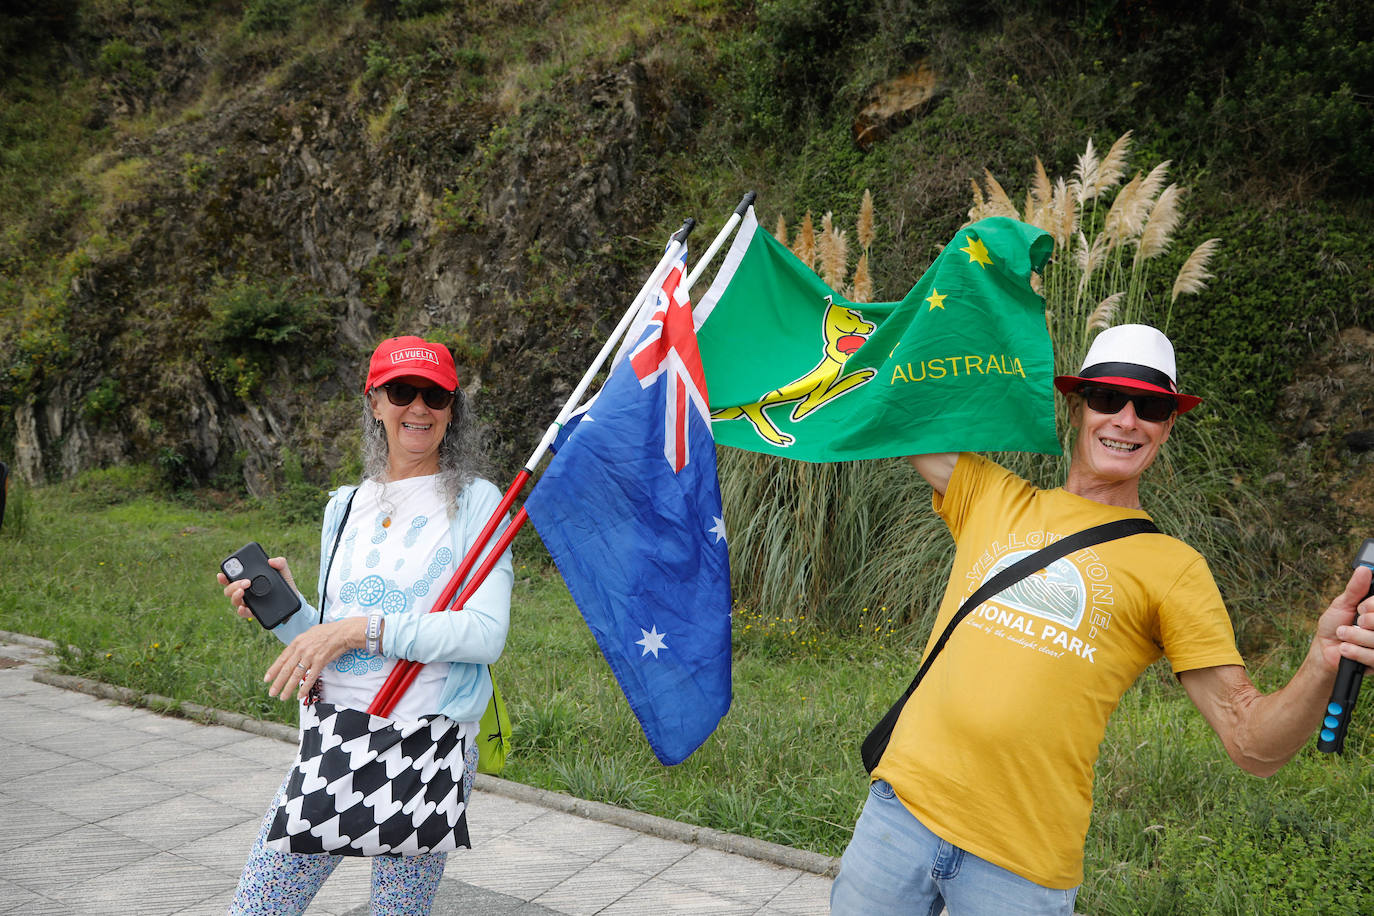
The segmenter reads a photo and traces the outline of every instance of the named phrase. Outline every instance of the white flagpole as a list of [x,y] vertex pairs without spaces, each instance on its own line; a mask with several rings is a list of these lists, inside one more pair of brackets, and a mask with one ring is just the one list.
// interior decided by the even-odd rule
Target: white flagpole
[[[731,217],[709,245],[704,255],[699,261],[694,271],[680,283],[678,288],[690,297],[690,289],[724,243],[740,222],[744,214],[748,212],[756,196],[756,192],[750,191],[744,196]],[[625,335],[611,365],[613,371],[633,344],[639,339],[653,314],[656,298],[647,300],[641,306],[639,314]]]
[[[681,253],[687,237],[695,226],[695,221],[689,218],[673,237],[667,250],[632,304],[605,343],[601,350],[524,466],[525,470],[532,472],[571,415],[576,410],[592,381],[605,363],[611,350],[634,324],[651,299],[651,295],[662,281],[663,275]],[[737,226],[756,198],[756,192],[751,191],[746,193],[728,221],[713,240],[691,274],[685,281],[688,291]]]
[[722,246],[730,233],[736,228],[756,198],[756,192],[750,190],[745,195],[725,225],[699,260],[686,280],[685,290],[690,294],[691,289]]
[[664,254],[580,381],[524,466],[525,470],[532,472],[556,437],[558,432],[577,407],[586,391],[613,349],[638,315],[644,303],[657,284],[661,283],[664,272],[682,252],[687,237],[695,227],[695,220],[689,217],[673,236]]

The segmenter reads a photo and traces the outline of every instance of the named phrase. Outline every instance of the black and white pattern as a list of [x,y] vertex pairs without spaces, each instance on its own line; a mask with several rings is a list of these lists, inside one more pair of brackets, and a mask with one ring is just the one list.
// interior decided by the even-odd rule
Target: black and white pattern
[[302,707],[302,738],[297,760],[289,775],[285,801],[278,807],[266,844],[281,852],[367,856],[420,854],[470,847],[463,788],[465,747],[468,739],[461,724],[440,715],[403,723],[321,701]]

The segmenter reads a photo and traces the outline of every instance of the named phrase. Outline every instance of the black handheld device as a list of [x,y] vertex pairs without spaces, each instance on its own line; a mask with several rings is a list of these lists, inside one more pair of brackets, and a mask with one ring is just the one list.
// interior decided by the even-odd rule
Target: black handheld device
[[[1341,753],[1349,724],[1361,687],[1365,666],[1349,658],[1341,658],[1333,691],[1327,706],[1319,734],[1317,747],[1319,751]],[[1374,570],[1374,539],[1366,539],[1357,554],[1354,566],[1367,566]],[[1367,596],[1374,595],[1374,581]]]
[[243,596],[244,602],[257,620],[266,629],[275,628],[291,616],[301,605],[300,598],[277,570],[269,565],[265,550],[256,542],[250,542],[223,561],[220,566],[224,574],[231,582],[246,579],[251,581]]

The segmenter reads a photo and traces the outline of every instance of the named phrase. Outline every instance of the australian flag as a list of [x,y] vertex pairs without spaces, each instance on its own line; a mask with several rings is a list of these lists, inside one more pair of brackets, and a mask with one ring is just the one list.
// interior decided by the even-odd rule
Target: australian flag
[[659,288],[651,318],[557,452],[524,505],[617,679],[657,758],[667,766],[681,762],[703,743],[727,711],[731,701],[729,564],[706,389],[689,302],[682,286],[685,252]]

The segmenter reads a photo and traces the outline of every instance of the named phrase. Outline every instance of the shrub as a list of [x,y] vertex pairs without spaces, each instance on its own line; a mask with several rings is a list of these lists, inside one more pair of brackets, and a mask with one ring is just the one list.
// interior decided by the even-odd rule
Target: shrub
[[269,360],[275,356],[293,356],[302,351],[303,346],[320,340],[329,327],[330,319],[327,305],[320,295],[298,289],[291,281],[257,281],[242,279],[231,281],[217,276],[208,295],[208,318],[200,332],[201,345],[210,355],[211,375],[232,389],[238,397],[246,399],[256,390],[267,370]]
[[85,471],[65,484],[66,490],[83,511],[96,511],[134,499],[155,489],[158,474],[153,467],[146,465],[121,465]]
[[274,508],[281,521],[288,523],[305,523],[321,518],[328,499],[327,489],[309,480],[299,456],[289,448],[282,451],[282,482],[273,501]]
[[99,424],[112,420],[117,417],[123,401],[118,380],[108,377],[102,379],[98,385],[87,394],[82,409],[83,415]]
[[151,85],[155,76],[153,69],[146,63],[144,50],[129,43],[121,38],[115,38],[102,46],[97,57],[96,64],[101,73],[108,78],[117,79],[129,88],[143,88]]
[[290,29],[297,13],[303,6],[303,0],[249,0],[245,3],[240,27],[247,34],[268,33],[284,33]]

